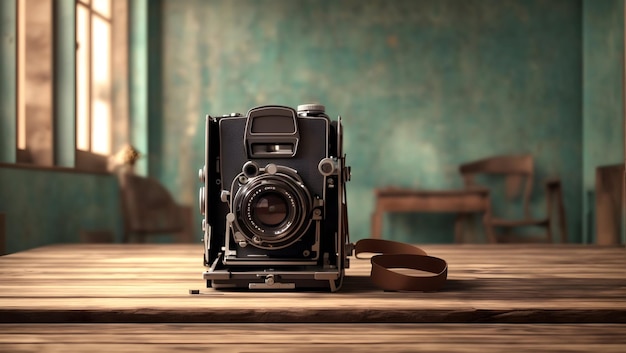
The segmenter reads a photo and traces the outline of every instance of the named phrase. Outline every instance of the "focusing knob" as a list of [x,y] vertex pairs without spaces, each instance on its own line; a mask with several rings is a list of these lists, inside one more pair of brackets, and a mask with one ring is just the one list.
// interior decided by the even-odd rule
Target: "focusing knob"
[[312,115],[325,113],[325,106],[320,104],[302,104],[297,107],[298,114]]
[[318,165],[318,169],[321,174],[325,176],[329,176],[335,174],[339,169],[339,167],[337,159],[333,158],[325,158],[320,161]]
[[201,187],[199,191],[199,205],[200,213],[203,215],[205,215],[205,187]]

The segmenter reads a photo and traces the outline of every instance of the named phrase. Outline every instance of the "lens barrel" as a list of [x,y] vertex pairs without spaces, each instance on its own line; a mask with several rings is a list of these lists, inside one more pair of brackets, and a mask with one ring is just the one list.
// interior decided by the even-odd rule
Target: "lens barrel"
[[281,249],[292,244],[305,234],[311,222],[310,214],[312,206],[311,196],[301,181],[295,179],[288,175],[279,172],[274,174],[265,173],[249,179],[246,184],[241,187],[234,198],[234,206],[236,213],[235,225],[250,244],[263,249]]

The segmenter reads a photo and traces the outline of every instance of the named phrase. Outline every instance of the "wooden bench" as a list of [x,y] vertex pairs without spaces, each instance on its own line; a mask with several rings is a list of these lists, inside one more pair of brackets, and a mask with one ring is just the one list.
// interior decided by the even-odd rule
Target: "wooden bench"
[[390,212],[422,212],[453,213],[457,214],[454,230],[456,243],[464,242],[464,229],[473,213],[487,214],[490,208],[489,191],[483,188],[459,190],[420,190],[400,188],[384,188],[375,190],[375,210],[372,216],[371,233],[372,238],[381,238],[384,214]]

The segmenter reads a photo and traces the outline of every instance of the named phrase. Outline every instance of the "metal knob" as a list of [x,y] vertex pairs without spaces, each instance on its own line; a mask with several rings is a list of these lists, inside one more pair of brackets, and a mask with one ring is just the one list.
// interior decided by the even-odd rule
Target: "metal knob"
[[198,175],[201,183],[205,183],[206,178],[205,167],[204,167],[200,169],[199,170]]
[[205,215],[205,210],[206,206],[205,201],[205,187],[201,187],[199,191],[199,209],[201,214],[204,215]]
[[299,115],[314,115],[321,114],[325,113],[325,106],[320,104],[301,104],[303,105],[298,105],[297,110]]
[[329,176],[334,174],[338,171],[339,167],[337,159],[333,158],[324,158],[319,162],[318,166],[318,170],[321,174],[325,176]]

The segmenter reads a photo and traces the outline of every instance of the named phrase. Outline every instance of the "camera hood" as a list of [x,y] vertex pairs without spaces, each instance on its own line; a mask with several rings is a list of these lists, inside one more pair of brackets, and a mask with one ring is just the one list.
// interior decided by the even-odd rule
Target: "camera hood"
[[245,141],[248,158],[289,158],[296,156],[300,136],[297,121],[297,113],[293,108],[281,106],[260,106],[248,111],[245,132]]

